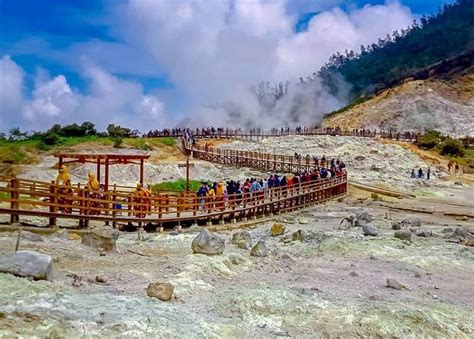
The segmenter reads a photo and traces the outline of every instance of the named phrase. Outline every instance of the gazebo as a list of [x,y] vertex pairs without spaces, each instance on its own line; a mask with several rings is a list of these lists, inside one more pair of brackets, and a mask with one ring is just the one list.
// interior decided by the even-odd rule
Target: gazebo
[[104,189],[107,191],[109,187],[109,166],[117,164],[136,164],[140,166],[140,173],[139,182],[143,185],[144,175],[144,161],[150,157],[150,155],[140,154],[106,154],[84,153],[57,153],[53,155],[59,159],[59,168],[64,164],[77,163],[93,163],[97,165],[96,176],[100,183],[101,167],[103,164],[105,167]]

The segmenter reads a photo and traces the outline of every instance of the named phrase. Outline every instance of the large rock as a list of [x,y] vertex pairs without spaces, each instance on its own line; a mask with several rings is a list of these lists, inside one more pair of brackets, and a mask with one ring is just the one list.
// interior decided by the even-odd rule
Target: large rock
[[259,240],[259,242],[253,246],[250,252],[251,257],[252,256],[259,257],[265,257],[269,255],[269,251],[265,244],[265,242],[262,238],[262,240]]
[[172,298],[175,286],[169,283],[150,283],[147,289],[147,294],[149,297],[156,298],[162,301],[170,301]]
[[396,280],[392,278],[387,278],[386,281],[386,286],[393,289],[400,290],[404,288],[405,288],[405,286]]
[[454,236],[460,239],[461,240],[469,240],[472,238],[472,234],[466,229],[458,227],[459,228],[456,228],[454,232]]
[[206,229],[202,229],[200,233],[194,238],[192,242],[191,247],[194,253],[199,253],[209,255],[214,255],[223,253],[225,246],[225,241],[221,238],[215,234],[211,233]]
[[252,245],[252,239],[250,233],[247,231],[239,231],[235,233],[234,232],[232,239],[232,243],[238,247],[242,249],[246,249],[247,250],[251,249]]
[[394,233],[394,237],[402,240],[411,241],[412,236],[412,232],[409,230],[399,230],[401,231],[397,231]]
[[367,223],[372,221],[373,219],[373,217],[366,211],[359,213],[356,215],[356,219],[362,221],[366,222]]
[[[27,231],[22,230],[20,236],[21,240],[24,240],[34,242],[44,242],[43,238],[38,234]],[[16,237],[18,236],[18,230],[17,232],[13,232],[12,235]]]
[[275,223],[271,228],[271,232],[272,236],[278,236],[283,234],[285,230],[285,226],[281,223]]
[[421,230],[417,230],[415,234],[419,237],[432,237],[433,235],[432,231],[430,230],[425,230],[419,229]]
[[17,252],[0,255],[0,273],[7,273],[22,277],[30,277],[36,280],[47,280],[51,281],[53,276],[53,261],[51,256],[44,254],[31,251],[19,251]]
[[301,242],[305,241],[305,234],[303,230],[296,230],[292,235],[292,241],[301,241]]
[[402,223],[397,221],[393,221],[395,222],[392,222],[392,229],[395,230],[401,230],[402,228]]
[[379,231],[378,231],[377,227],[374,226],[370,224],[367,224],[363,225],[362,229],[365,236],[377,236]]
[[83,235],[81,244],[97,249],[102,252],[114,252],[116,249],[116,241],[120,235],[119,231],[109,226],[103,226],[92,229],[90,233],[87,233]]

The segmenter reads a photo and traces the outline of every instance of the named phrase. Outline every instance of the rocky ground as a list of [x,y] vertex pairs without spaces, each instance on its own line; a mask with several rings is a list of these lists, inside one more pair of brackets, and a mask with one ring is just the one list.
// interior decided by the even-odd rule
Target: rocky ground
[[471,72],[450,81],[436,79],[410,81],[398,86],[384,91],[373,98],[342,113],[331,116],[323,122],[323,127],[361,128],[393,130],[413,130],[436,129],[444,133],[462,136],[474,134],[474,99],[473,95],[474,85],[474,74]]
[[[191,244],[201,229],[194,227],[181,233],[170,231],[143,235],[140,241],[137,233],[119,233],[115,252],[84,244],[80,234],[63,230],[49,235],[36,235],[23,230],[19,248],[50,255],[54,263],[53,281],[33,281],[0,272],[0,337],[140,337],[191,338],[356,337],[443,337],[470,338],[474,336],[474,302],[472,284],[474,277],[474,248],[465,244],[474,234],[472,197],[474,192],[467,179],[449,177],[440,169],[433,169],[432,181],[409,179],[404,167],[429,166],[422,159],[398,145],[386,145],[366,139],[317,137],[292,137],[288,139],[268,139],[258,143],[235,142],[225,147],[260,150],[291,154],[297,144],[299,153],[321,154],[329,148],[335,156],[341,156],[349,166],[352,179],[383,187],[417,193],[417,197],[400,199],[381,196],[374,200],[368,192],[351,189],[349,196],[341,201],[315,206],[303,211],[233,227],[223,226],[216,235],[226,244],[223,253],[211,256],[193,253]],[[230,168],[197,162],[197,172],[220,179],[259,175],[253,170]],[[147,289],[150,283],[169,283],[175,287],[170,302],[147,296],[157,292]],[[14,251],[18,234],[5,228],[0,234],[0,255]],[[249,231],[252,245],[259,243],[258,249],[241,248],[232,241],[234,234],[243,230]],[[272,236],[275,222],[284,227],[283,234]],[[222,251],[221,242],[216,240],[217,254]],[[251,255],[265,252],[265,257]],[[165,166],[159,162],[149,166]],[[462,179],[463,185],[453,184]],[[384,170],[371,169],[373,165]],[[167,166],[177,166],[171,162]]]
[[[220,146],[224,148],[266,152],[273,154],[283,154],[292,155],[296,152],[294,145],[298,145],[296,151],[304,157],[308,154],[320,158],[325,155],[327,159],[336,158],[342,159],[347,165],[350,180],[376,186],[429,196],[439,194],[443,189],[454,188],[461,177],[450,177],[446,172],[446,167],[427,162],[414,153],[395,143],[388,143],[368,138],[332,136],[291,136],[283,138],[268,138],[258,142],[251,142],[237,141]],[[427,169],[431,168],[431,180],[410,179],[410,174],[412,169],[418,170],[420,167],[426,173]]]
[[[140,241],[135,233],[122,233],[117,241],[117,253],[104,253],[81,244],[80,237],[63,233],[37,237],[24,233],[19,248],[50,254],[54,260],[54,281],[32,281],[0,273],[0,336],[115,337],[289,337],[343,337],[364,336],[397,337],[418,336],[470,338],[474,335],[474,299],[472,295],[472,280],[474,276],[474,249],[460,244],[456,229],[473,232],[472,222],[446,217],[426,218],[422,215],[390,212],[368,201],[358,203],[348,200],[344,202],[315,207],[282,220],[285,230],[283,235],[272,236],[270,230],[275,221],[266,221],[248,226],[253,244],[263,238],[268,249],[268,257],[253,257],[248,249],[240,249],[230,241],[237,230],[224,230],[217,235],[225,240],[225,251],[219,255],[210,256],[192,253],[191,242],[196,236],[195,232],[148,234]],[[351,227],[340,219],[366,211],[375,219],[369,223],[378,229],[378,236],[364,236],[362,227]],[[147,297],[146,289],[151,282],[168,282],[175,286],[173,300],[166,302]],[[11,251],[15,245],[16,233],[1,233],[0,238],[0,253]],[[400,224],[403,230],[412,230],[412,241],[396,239],[391,224]],[[303,240],[292,240],[292,233],[302,229]],[[395,280],[395,288],[387,287],[387,279]]]

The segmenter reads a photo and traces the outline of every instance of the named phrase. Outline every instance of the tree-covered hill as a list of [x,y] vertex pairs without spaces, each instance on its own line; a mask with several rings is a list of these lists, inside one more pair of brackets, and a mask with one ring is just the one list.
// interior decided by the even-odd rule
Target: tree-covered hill
[[368,46],[361,46],[360,52],[346,50],[344,54],[338,53],[332,55],[329,61],[318,73],[324,84],[329,87],[332,94],[340,96],[340,76],[351,85],[350,96],[351,101],[362,95],[370,95],[380,90],[390,87],[402,79],[413,75],[429,66],[464,54],[471,55],[474,48],[474,0],[459,0],[452,4],[444,6],[437,14],[430,17],[422,17],[420,22],[414,22],[411,27],[397,31],[392,34],[378,40],[378,42]]

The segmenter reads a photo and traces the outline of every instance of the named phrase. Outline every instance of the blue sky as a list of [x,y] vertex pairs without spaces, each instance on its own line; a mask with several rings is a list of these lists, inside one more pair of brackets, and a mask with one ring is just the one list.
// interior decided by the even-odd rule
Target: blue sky
[[[0,58],[7,55],[21,68],[24,75],[22,86],[24,100],[31,100],[40,73],[46,73],[52,78],[63,74],[68,87],[84,96],[94,89],[90,78],[98,79],[97,74],[88,76],[84,69],[91,65],[129,84],[136,84],[143,95],[156,95],[166,106],[169,111],[176,112],[196,102],[196,98],[189,94],[193,88],[184,88],[180,82],[190,83],[189,74],[194,71],[194,60],[183,68],[188,68],[188,75],[178,74],[172,55],[165,55],[154,46],[153,26],[146,26],[142,17],[150,15],[150,22],[157,20],[161,23],[166,22],[166,26],[161,26],[165,31],[174,26],[173,20],[159,16],[153,19],[148,11],[132,18],[133,10],[142,11],[145,4],[160,11],[174,5],[155,5],[151,0],[131,4],[125,0],[0,0]],[[284,3],[284,14],[279,5],[263,7],[265,11],[270,9],[275,11],[269,15],[269,22],[261,23],[261,16],[240,18],[232,28],[241,33],[247,34],[246,44],[252,45],[251,39],[263,39],[257,49],[267,44],[281,54],[282,44],[306,31],[308,22],[318,15],[337,7],[346,13],[371,5],[385,5],[386,1],[376,0],[367,1],[359,0],[352,1],[332,0],[296,0],[285,3],[279,0],[274,1]],[[401,5],[408,7],[413,17],[432,14],[448,0],[402,0]],[[211,7],[194,9],[198,15],[209,15],[210,19],[203,22],[196,18],[196,32],[178,30],[177,34],[200,34],[207,31],[206,23],[213,20]],[[187,39],[177,35],[172,35],[177,39],[176,44],[166,40],[157,39],[157,45],[162,43],[169,50]],[[175,52],[179,60],[187,50],[186,46],[178,46]],[[169,10],[169,17],[179,14],[178,10],[185,10],[175,6]],[[278,75],[286,75],[289,71],[280,71],[281,67],[277,66],[271,71]],[[214,65],[227,69],[229,65],[219,66],[214,59],[201,66]],[[234,7],[233,0],[223,0],[218,4]],[[205,98],[216,89],[210,88],[207,92],[199,96]],[[245,59],[239,72],[245,72],[247,66]],[[216,69],[210,69],[205,73],[212,77]],[[227,34],[229,29],[223,27],[221,35]],[[290,23],[293,34],[285,28]],[[262,56],[273,58],[261,50]],[[249,33],[248,25],[254,30]],[[263,4],[273,3],[262,0]],[[229,81],[233,81],[235,77],[231,76]],[[280,20],[281,24],[272,22]],[[204,43],[208,41],[205,35]],[[192,46],[194,40],[189,40]],[[319,65],[316,61],[314,67]]]

